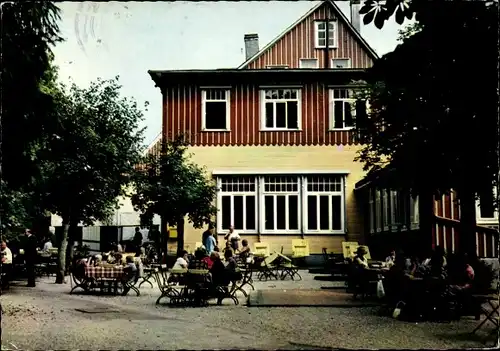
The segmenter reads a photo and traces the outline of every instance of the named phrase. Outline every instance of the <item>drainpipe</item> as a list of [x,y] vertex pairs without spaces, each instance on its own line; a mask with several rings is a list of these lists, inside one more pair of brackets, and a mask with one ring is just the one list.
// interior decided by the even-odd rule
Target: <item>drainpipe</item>
[[328,16],[325,20],[326,35],[325,36],[326,40],[325,51],[325,63],[324,68],[327,69],[329,68],[329,22]]

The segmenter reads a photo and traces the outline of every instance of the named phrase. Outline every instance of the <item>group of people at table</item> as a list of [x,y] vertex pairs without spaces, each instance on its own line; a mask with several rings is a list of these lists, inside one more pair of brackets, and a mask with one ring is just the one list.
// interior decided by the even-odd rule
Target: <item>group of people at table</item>
[[442,247],[437,246],[431,254],[420,257],[415,255],[408,257],[402,252],[391,251],[389,255],[381,265],[382,267],[374,268],[370,266],[366,257],[367,251],[362,247],[358,248],[352,262],[351,281],[352,285],[364,292],[369,289],[369,282],[374,280],[374,274],[378,275],[376,281],[383,276],[383,296],[390,305],[394,306],[401,302],[407,305],[423,299],[422,291],[415,288],[417,282],[422,282],[426,290],[430,286],[439,287],[436,291],[441,297],[445,296],[465,306],[469,305],[472,294],[477,292],[479,285],[475,283],[477,278],[474,267],[479,270],[481,266],[480,260],[473,254],[454,254],[450,265]]

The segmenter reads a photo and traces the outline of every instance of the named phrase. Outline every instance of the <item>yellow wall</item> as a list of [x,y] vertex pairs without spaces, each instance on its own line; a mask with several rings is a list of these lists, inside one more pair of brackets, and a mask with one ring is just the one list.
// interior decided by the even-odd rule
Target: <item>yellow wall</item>
[[[279,170],[295,171],[306,170],[345,170],[350,171],[346,178],[346,194],[347,238],[343,235],[304,235],[309,241],[311,253],[321,253],[322,248],[326,247],[330,251],[342,253],[341,242],[345,240],[363,242],[363,220],[360,211],[356,206],[354,195],[354,186],[364,175],[362,168],[362,163],[353,161],[359,146],[344,146],[340,147],[334,146],[201,146],[199,147],[191,147],[189,151],[193,154],[192,161],[207,168],[208,172],[224,170],[257,170],[261,171],[270,170],[274,171]],[[300,238],[300,235],[261,235],[261,241],[270,243],[272,250],[280,250],[284,245],[284,253],[291,252],[291,238]],[[196,242],[200,242],[203,230],[194,229],[188,224],[185,229],[185,243],[188,249],[193,249]],[[251,244],[257,240],[257,235],[243,235]],[[221,246],[224,242],[223,235],[219,235],[219,242]]]

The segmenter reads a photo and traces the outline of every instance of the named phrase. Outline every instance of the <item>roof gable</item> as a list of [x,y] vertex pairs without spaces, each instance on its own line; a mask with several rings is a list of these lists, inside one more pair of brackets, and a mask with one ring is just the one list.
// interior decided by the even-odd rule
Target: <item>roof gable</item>
[[319,3],[313,7],[283,32],[265,46],[254,55],[239,66],[238,69],[253,68],[257,68],[252,66],[257,60],[277,46],[279,42],[285,39],[285,37],[291,33],[304,22],[311,19],[314,14],[323,7],[328,6],[330,11],[337,17],[339,23],[341,23],[347,34],[349,36],[356,41],[363,53],[372,61],[378,59],[378,55],[376,53],[361,36],[359,32],[355,29],[351,23],[335,3],[331,0],[327,0]]

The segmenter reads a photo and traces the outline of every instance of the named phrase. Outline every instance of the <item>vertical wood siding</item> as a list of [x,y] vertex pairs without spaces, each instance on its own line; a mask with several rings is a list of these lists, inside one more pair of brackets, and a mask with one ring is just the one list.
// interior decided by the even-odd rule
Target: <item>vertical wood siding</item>
[[195,86],[178,86],[164,89],[163,134],[167,139],[172,139],[175,135],[182,134],[189,136],[189,140],[192,145],[212,146],[218,145],[331,145],[352,144],[352,132],[346,131],[329,131],[329,98],[328,87],[319,83],[303,85],[302,91],[301,106],[302,131],[260,131],[261,117],[259,87],[251,85],[235,85],[230,92],[230,131],[222,132],[214,132],[202,131],[201,89]]
[[326,3],[309,16],[300,23],[272,46],[254,61],[249,64],[246,68],[251,69],[260,69],[270,65],[287,65],[291,68],[299,68],[299,59],[304,58],[314,58],[318,59],[319,67],[325,67],[325,50],[315,48],[314,33],[314,21],[324,19],[336,19],[337,33],[337,48],[329,50],[329,58],[351,58],[351,68],[368,68],[372,66],[373,61],[362,45],[350,31],[346,24],[336,14],[332,6]]

